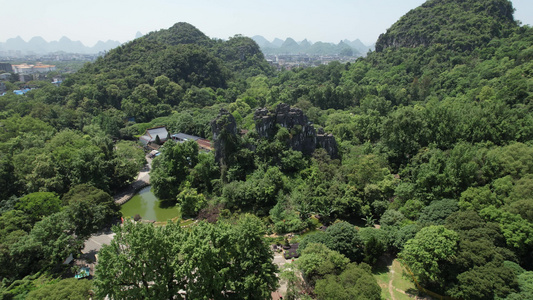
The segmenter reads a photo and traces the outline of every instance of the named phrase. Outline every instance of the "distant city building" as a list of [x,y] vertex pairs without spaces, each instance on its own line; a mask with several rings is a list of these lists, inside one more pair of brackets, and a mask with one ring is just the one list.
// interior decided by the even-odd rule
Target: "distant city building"
[[8,63],[0,63],[0,71],[7,72],[12,72],[12,65]]
[[5,81],[10,79],[11,77],[11,73],[4,73],[0,74],[0,80],[4,80]]
[[44,65],[39,63],[35,65],[29,65],[25,63],[24,64],[18,65],[12,65],[12,69],[15,74],[29,74],[42,73],[46,73],[57,70],[55,65]]
[[22,82],[26,82],[30,81],[35,80],[34,77],[34,75],[30,74],[18,74],[18,78],[19,77],[18,81]]
[[321,65],[326,65],[333,61],[337,61],[341,63],[354,62],[358,59],[354,56],[328,55],[321,55],[299,54],[280,54],[276,55],[264,55],[268,63],[279,71],[283,70],[291,70],[297,68],[302,68],[313,67]]

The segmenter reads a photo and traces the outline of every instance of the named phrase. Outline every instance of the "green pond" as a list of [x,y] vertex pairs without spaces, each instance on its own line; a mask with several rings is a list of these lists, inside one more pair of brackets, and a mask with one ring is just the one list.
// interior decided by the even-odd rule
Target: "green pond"
[[143,220],[165,221],[181,215],[177,206],[168,206],[163,202],[159,201],[151,191],[151,187],[149,186],[142,189],[130,200],[121,206],[121,210],[122,214],[125,218],[129,217],[133,218],[137,213],[141,216]]

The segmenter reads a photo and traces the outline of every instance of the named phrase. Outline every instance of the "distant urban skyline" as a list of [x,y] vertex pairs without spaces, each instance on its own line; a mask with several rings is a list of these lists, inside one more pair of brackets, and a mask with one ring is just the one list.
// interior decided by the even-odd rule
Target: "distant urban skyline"
[[[74,41],[81,41],[85,46],[92,47],[99,41],[116,40],[122,43],[134,39],[138,30],[143,34],[167,28],[178,22],[189,22],[210,37],[226,39],[236,34],[248,36],[260,35],[271,41],[275,38],[285,39],[289,37],[297,41],[307,39],[313,42],[319,41],[336,43],[345,39],[351,40],[360,39],[366,46],[375,43],[379,35],[384,32],[404,14],[425,2],[424,0],[374,0],[332,0],[328,1],[298,0],[285,1],[237,0],[222,1],[210,0],[187,1],[181,0],[153,0],[149,2],[138,0],[122,1],[116,0],[69,1],[65,0],[26,0],[23,8],[17,1],[6,1],[2,5],[2,10],[7,13],[0,18],[0,42],[19,36],[26,41],[36,36],[43,37],[47,42],[56,41],[65,36]],[[515,18],[525,24],[533,24],[533,0],[514,0]]]

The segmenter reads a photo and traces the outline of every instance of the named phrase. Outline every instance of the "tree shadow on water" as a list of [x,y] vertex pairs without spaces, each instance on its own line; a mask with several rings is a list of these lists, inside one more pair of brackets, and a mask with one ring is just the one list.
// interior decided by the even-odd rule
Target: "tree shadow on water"
[[174,207],[175,205],[176,207],[176,202],[171,200],[160,200],[158,206],[159,204],[159,208],[165,209]]

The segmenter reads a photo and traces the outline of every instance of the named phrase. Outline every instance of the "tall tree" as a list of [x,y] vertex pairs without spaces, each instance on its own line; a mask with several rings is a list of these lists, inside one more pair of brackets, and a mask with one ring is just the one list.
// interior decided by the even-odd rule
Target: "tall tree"
[[443,282],[439,282],[442,278],[442,264],[452,259],[457,250],[458,234],[452,230],[446,229],[443,225],[426,227],[419,231],[414,238],[408,241],[405,245],[403,250],[399,255],[407,264],[412,271],[422,283],[438,283],[443,284]]
[[[96,272],[95,284],[98,297],[125,298],[176,299],[216,299],[227,298],[250,299],[270,299],[272,291],[277,288],[278,280],[276,276],[277,268],[272,262],[272,253],[264,239],[264,232],[260,219],[247,214],[237,221],[236,225],[224,223],[213,224],[202,222],[185,230],[176,224],[169,224],[164,227],[156,227],[152,224],[128,223],[121,227],[115,227],[116,236],[110,245],[103,247],[100,253],[100,260]],[[184,295],[177,292],[184,291]]]
[[317,279],[322,279],[327,275],[331,274],[336,275],[340,274],[346,267],[350,261],[343,255],[336,251],[330,249],[325,245],[318,243],[311,243],[303,250],[300,257],[296,263],[298,267],[302,272],[308,282],[313,286]]
[[89,185],[83,184],[74,186],[63,198],[63,201],[66,206],[63,211],[67,214],[69,220],[75,228],[76,235],[80,237],[87,237],[99,230],[105,225],[111,223],[114,218],[118,218],[119,214],[119,207],[115,203],[112,197],[104,191]]
[[381,289],[372,274],[370,266],[363,263],[359,265],[351,262],[340,275],[329,275],[324,279],[318,280],[316,284],[315,291],[318,300],[343,300],[356,299],[381,300]]
[[99,253],[99,263],[96,270],[96,275],[94,283],[97,297],[102,298],[108,297],[116,299],[184,299],[178,292],[184,288],[184,274],[180,267],[182,263],[180,255],[179,256],[181,244],[185,239],[185,232],[177,225],[171,223],[163,227],[156,227],[151,224],[126,222],[123,226],[115,226],[113,229],[116,234],[110,245],[104,246]]
[[50,192],[36,192],[27,195],[23,197],[16,203],[15,208],[23,211],[29,216],[30,216],[33,222],[36,222],[47,216],[57,212],[61,209],[61,201],[58,196],[54,193]]
[[198,162],[198,147],[197,143],[193,141],[189,141],[182,143],[175,143],[171,141],[166,143],[162,150],[162,154],[154,159],[151,175],[151,183],[153,187],[154,194],[160,199],[167,200],[175,200],[181,189],[181,185],[185,183],[185,179],[189,174],[191,169],[195,167]]

